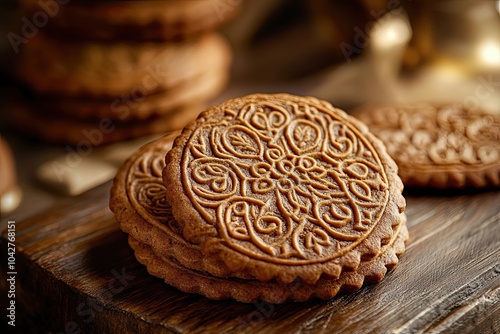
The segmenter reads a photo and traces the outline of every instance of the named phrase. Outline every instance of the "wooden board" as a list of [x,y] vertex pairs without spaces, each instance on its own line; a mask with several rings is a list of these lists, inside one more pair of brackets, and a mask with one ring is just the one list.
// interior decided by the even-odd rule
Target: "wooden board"
[[[411,238],[399,266],[379,284],[365,287],[355,294],[339,296],[329,301],[315,301],[277,305],[264,303],[244,304],[233,301],[212,301],[200,296],[180,292],[148,274],[143,266],[136,261],[123,233],[119,230],[108,207],[109,183],[81,196],[59,204],[42,215],[16,224],[16,330],[23,333],[45,331],[57,333],[290,333],[500,333],[500,191],[489,191],[458,195],[423,193],[406,194],[408,222]],[[2,245],[2,275],[0,285],[4,310],[6,291],[6,236],[4,232],[0,241]]]

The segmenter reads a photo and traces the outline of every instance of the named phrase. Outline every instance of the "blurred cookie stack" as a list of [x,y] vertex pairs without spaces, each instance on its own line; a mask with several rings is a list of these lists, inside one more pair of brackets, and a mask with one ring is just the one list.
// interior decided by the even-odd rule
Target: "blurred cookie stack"
[[206,102],[221,92],[228,80],[231,55],[229,44],[214,30],[238,13],[239,1],[212,0],[192,1],[86,1],[55,1],[20,0],[22,11],[26,18],[35,20],[33,24],[41,23],[40,17],[46,18],[43,25],[37,25],[32,36],[24,42],[14,70],[16,76],[25,88],[23,103],[16,103],[12,119],[19,129],[46,141],[79,145],[84,141],[95,146],[124,139],[179,129],[197,116]]

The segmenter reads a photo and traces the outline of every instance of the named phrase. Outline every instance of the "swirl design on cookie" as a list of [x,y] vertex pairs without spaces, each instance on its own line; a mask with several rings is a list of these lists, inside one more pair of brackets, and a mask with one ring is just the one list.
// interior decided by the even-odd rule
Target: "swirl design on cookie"
[[161,154],[158,150],[145,153],[143,159],[137,161],[133,167],[133,172],[129,174],[127,182],[131,185],[128,189],[128,197],[132,204],[135,210],[140,211],[143,217],[150,221],[158,221],[167,226],[169,221],[173,220],[170,206],[166,200],[165,194],[166,189],[161,180],[162,171],[165,164]]
[[[392,269],[398,264],[398,257],[404,250],[404,242],[408,237],[405,225],[406,218],[403,214],[392,222],[393,235],[377,226],[372,234],[383,232],[386,237],[382,243],[379,254],[373,258],[362,260],[356,270],[342,272],[336,280],[331,276],[326,276],[316,279],[325,270],[316,266],[317,274],[310,273],[309,278],[304,280],[280,279],[289,283],[271,282],[262,282],[261,277],[246,270],[234,272],[234,266],[229,267],[217,256],[207,253],[203,245],[190,243],[182,237],[183,227],[174,220],[171,205],[166,200],[166,194],[172,194],[172,189],[163,185],[161,171],[165,165],[164,160],[165,153],[171,149],[172,138],[177,136],[172,134],[147,144],[130,157],[117,174],[111,192],[110,207],[124,232],[128,233],[138,260],[146,265],[151,274],[165,279],[167,283],[187,292],[196,292],[215,299],[233,298],[243,302],[251,302],[261,299],[274,303],[280,303],[287,300],[302,301],[312,298],[330,299],[340,291],[355,291],[365,283],[372,283],[381,280],[387,271]],[[244,218],[241,214],[249,202],[241,202],[236,198],[228,203],[230,209],[226,211]],[[283,228],[279,220],[266,219],[259,232],[269,232],[274,229]],[[269,176],[270,167],[263,164],[254,164],[251,170],[254,176]],[[313,247],[315,243],[323,243],[328,235],[318,229],[314,240],[312,235],[304,242]],[[308,170],[315,170],[315,162],[309,159],[303,159],[299,165]],[[281,166],[281,170],[289,171],[289,165]],[[359,173],[356,166],[348,169]],[[240,237],[236,229],[235,238]],[[259,202],[250,200],[251,205]],[[220,176],[217,170],[213,174]],[[233,189],[232,185],[226,189]]]
[[454,187],[496,185],[500,184],[500,116],[493,114],[470,110],[462,106],[454,104],[439,106],[424,104],[402,106],[383,106],[364,110],[359,113],[359,117],[369,125],[370,129],[384,141],[388,151],[394,158],[400,168],[401,175],[406,185],[432,186],[441,188]]
[[417,156],[420,163],[428,165],[487,164],[497,162],[500,156],[499,137],[498,129],[500,125],[496,116],[487,114],[470,114],[456,104],[437,109],[431,106],[422,106],[405,110],[401,108],[385,108],[378,110],[384,114],[377,117],[397,119],[399,123],[381,132],[381,137],[387,140],[388,149],[397,154]]
[[170,150],[173,140],[180,132],[175,132],[154,141],[144,146],[131,156],[121,168],[114,180],[110,200],[110,207],[119,223],[122,230],[141,242],[151,245],[160,256],[173,259],[188,268],[199,271],[209,272],[213,275],[220,277],[236,276],[242,278],[248,278],[248,275],[235,273],[218,260],[203,255],[199,245],[190,243],[182,237],[182,228],[174,218],[171,207],[166,198],[167,189],[162,180],[162,171],[165,166],[165,154]]
[[378,223],[384,211],[389,197],[387,175],[378,153],[357,127],[319,103],[315,105],[301,101],[286,100],[282,101],[250,101],[238,108],[226,107],[221,114],[199,123],[185,144],[181,164],[182,182],[189,201],[208,224],[215,227],[221,243],[244,255],[271,263],[297,265],[325,262],[341,256],[362,242]]

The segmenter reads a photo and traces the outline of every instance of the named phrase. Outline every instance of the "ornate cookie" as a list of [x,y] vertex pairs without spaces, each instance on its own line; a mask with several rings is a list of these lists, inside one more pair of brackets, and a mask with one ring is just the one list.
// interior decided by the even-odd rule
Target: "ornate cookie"
[[165,194],[167,190],[162,181],[162,172],[165,165],[164,159],[165,155],[171,148],[174,139],[178,136],[180,132],[174,132],[144,146],[130,157],[120,169],[114,180],[110,198],[110,208],[119,224],[121,229],[135,239],[154,248],[156,253],[165,258],[171,258],[185,267],[199,271],[209,271],[214,275],[222,277],[235,275],[219,260],[209,257],[205,257],[202,253],[199,245],[188,242],[183,238],[180,229],[171,212],[171,208],[166,199]]
[[[130,235],[130,241],[139,261],[147,266],[150,273],[163,279],[168,283],[186,292],[196,292],[213,299],[233,298],[245,302],[251,302],[260,299],[275,303],[279,303],[287,300],[301,301],[316,297],[324,299],[332,298],[339,292],[357,291],[365,283],[372,283],[380,281],[388,270],[394,269],[398,262],[398,256],[404,252],[404,242],[408,236],[404,221],[393,238],[381,251],[380,255],[369,261],[360,263],[357,272],[343,272],[338,280],[321,279],[314,285],[298,282],[283,285],[275,282],[262,283],[250,277],[232,278],[220,278],[234,274],[220,261],[214,258],[204,256],[199,245],[191,243],[183,239],[178,225],[171,213],[171,208],[166,199],[166,189],[162,182],[161,173],[164,167],[164,155],[171,147],[173,140],[179,133],[173,133],[144,146],[132,155],[122,167],[115,178],[111,192],[110,207],[123,230]],[[214,271],[210,274],[205,271]]]
[[72,0],[60,5],[42,7],[39,0],[20,0],[21,8],[28,17],[32,17],[35,12],[57,9],[57,13],[51,16],[47,25],[44,29],[53,35],[71,40],[122,41],[140,41],[144,40],[161,41],[177,41],[212,30],[232,19],[239,12],[241,1],[227,0],[179,1],[106,1]]
[[61,95],[77,97],[107,98],[112,100],[125,94],[135,96],[135,100],[167,90],[194,80],[199,76],[207,72],[207,69],[215,68],[225,72],[230,65],[231,52],[227,42],[217,33],[206,34],[197,39],[173,43],[157,43],[145,42],[133,44],[119,43],[65,43],[39,33],[22,49],[16,70],[17,76],[35,92],[42,94]]
[[398,263],[398,257],[404,252],[406,240],[408,236],[406,226],[402,225],[397,237],[390,246],[386,246],[386,250],[380,255],[368,262],[361,263],[356,272],[343,272],[337,280],[321,279],[315,284],[308,284],[299,280],[288,284],[280,284],[276,282],[268,282],[264,283],[257,280],[215,277],[203,272],[189,269],[181,265],[172,258],[163,258],[157,255],[153,248],[129,236],[129,244],[134,250],[135,255],[138,261],[147,267],[148,272],[152,275],[163,279],[167,284],[171,285],[184,292],[197,293],[211,299],[234,299],[242,302],[249,303],[261,300],[272,303],[282,303],[288,301],[304,301],[314,298],[327,300],[342,292],[354,292],[358,290],[365,284],[370,284],[378,282],[383,278],[388,270],[392,270]]
[[322,278],[337,279],[343,271],[355,271],[362,260],[366,261],[379,255],[382,248],[393,240],[404,219],[405,201],[401,194],[403,186],[397,174],[397,166],[386,152],[383,144],[369,132],[363,124],[326,102],[313,98],[279,94],[274,95],[256,94],[228,101],[210,108],[184,129],[167,155],[163,179],[168,190],[166,194],[174,216],[187,240],[200,244],[203,254],[223,261],[231,271],[250,275],[261,281],[275,280],[286,285],[298,279],[312,285]]
[[402,106],[380,106],[361,110],[356,115],[369,126],[371,131],[379,137],[385,144],[389,153],[399,166],[399,175],[406,186],[442,188],[454,188],[500,186],[500,115],[471,110],[456,104],[437,106],[426,104],[418,104]]
[[[165,165],[164,156],[171,148],[173,140],[179,133],[175,132],[146,145],[130,157],[122,167],[115,178],[111,192],[110,207],[120,225],[121,229],[139,242],[149,245],[159,257],[176,262],[187,269],[204,272],[220,277],[236,276],[242,278],[252,278],[251,276],[233,272],[221,261],[203,254],[199,245],[188,242],[183,238],[178,224],[173,217],[170,206],[166,200],[166,189],[162,181],[161,173]],[[390,242],[391,246],[394,240]]]

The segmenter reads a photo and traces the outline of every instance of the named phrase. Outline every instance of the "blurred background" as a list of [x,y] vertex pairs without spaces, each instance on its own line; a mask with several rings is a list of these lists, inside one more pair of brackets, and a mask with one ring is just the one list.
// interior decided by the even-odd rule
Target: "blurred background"
[[492,0],[187,0],[130,1],[3,0],[0,4],[0,109],[0,195],[2,199],[2,216],[21,220],[40,211],[56,202],[79,194],[110,180],[123,161],[139,146],[163,133],[181,128],[207,106],[231,98],[253,93],[287,93],[320,97],[349,112],[368,104],[387,102],[404,103],[421,102],[462,104],[468,108],[500,114],[500,1]]

